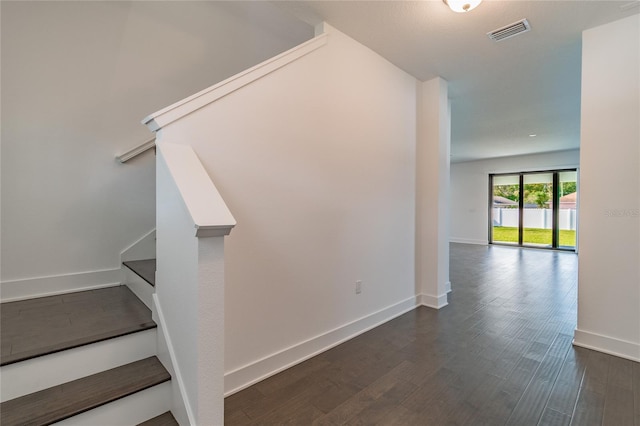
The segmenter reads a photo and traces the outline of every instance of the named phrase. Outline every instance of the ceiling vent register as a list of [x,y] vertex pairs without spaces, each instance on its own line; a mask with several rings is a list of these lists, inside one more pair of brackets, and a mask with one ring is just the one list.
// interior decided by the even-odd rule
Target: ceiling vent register
[[496,42],[530,31],[531,27],[526,18],[501,28],[492,31],[487,33],[488,37]]

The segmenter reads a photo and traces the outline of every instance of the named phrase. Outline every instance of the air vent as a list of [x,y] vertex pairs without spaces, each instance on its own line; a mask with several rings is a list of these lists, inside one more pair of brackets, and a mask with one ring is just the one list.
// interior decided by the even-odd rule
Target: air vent
[[528,31],[531,29],[530,25],[526,18],[517,22],[513,23],[509,25],[493,31],[487,33],[487,36],[491,39],[497,42],[517,35]]

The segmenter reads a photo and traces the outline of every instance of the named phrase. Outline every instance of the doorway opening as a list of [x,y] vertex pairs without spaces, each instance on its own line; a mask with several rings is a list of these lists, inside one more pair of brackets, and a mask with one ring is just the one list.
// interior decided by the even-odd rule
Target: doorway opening
[[489,243],[575,251],[577,244],[577,181],[577,169],[545,171],[489,174]]

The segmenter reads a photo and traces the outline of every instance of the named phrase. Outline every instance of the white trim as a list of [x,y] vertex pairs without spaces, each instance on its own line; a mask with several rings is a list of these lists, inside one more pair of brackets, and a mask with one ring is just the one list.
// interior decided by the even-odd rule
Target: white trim
[[638,362],[640,362],[640,343],[627,341],[591,332],[580,330],[576,328],[574,334],[573,345],[602,352],[608,354]]
[[231,77],[221,82],[167,107],[146,117],[141,122],[152,131],[157,131],[171,123],[251,83],[276,70],[321,47],[327,43],[327,34],[322,34],[285,52]]
[[137,156],[154,147],[155,147],[155,138],[153,138],[140,145],[118,156],[116,156],[116,160],[121,163],[124,163],[133,158]]
[[[180,369],[176,361],[176,357],[171,338],[166,330],[166,321],[156,293],[153,293],[153,318],[156,323],[162,335],[163,339],[158,338],[158,357],[165,367],[169,371],[172,376],[172,411],[177,420],[184,417],[180,415],[185,413],[188,418],[188,424],[192,425],[196,425],[195,414],[188,400],[185,386]],[[176,393],[175,387],[176,383],[178,388]],[[176,396],[180,399],[176,402]],[[170,358],[166,359],[165,354]]]
[[0,301],[3,302],[15,301],[28,299],[96,289],[120,285],[122,280],[121,269],[117,268],[58,275],[5,281],[0,283]]
[[484,240],[471,239],[461,238],[451,237],[449,241],[452,243],[470,244],[479,245],[488,245],[488,241]]
[[121,259],[121,262],[135,260],[141,260],[155,258],[156,254],[156,230],[154,228],[122,251],[120,255]]
[[237,392],[295,365],[332,348],[342,343],[416,308],[416,297],[411,297],[397,303],[338,327],[334,329],[289,347],[251,363],[231,371],[225,373],[225,397]]
[[420,294],[416,297],[418,297],[419,304],[424,306],[436,309],[440,309],[448,305],[447,292],[438,296],[431,295],[425,294]]
[[212,226],[205,226],[195,225],[196,232],[195,236],[199,238],[218,237],[223,237],[230,234],[230,233],[234,225]]
[[449,281],[448,280],[445,284],[445,291],[446,293],[450,293],[452,290],[451,286],[451,282]]
[[164,162],[171,178],[175,184],[194,224],[196,237],[207,237],[228,235],[236,224],[235,220],[213,182],[191,146],[172,143],[162,141],[158,146],[160,156],[158,160]]
[[123,265],[122,267],[124,276],[123,284],[127,286],[151,311],[152,308],[152,296],[155,292],[155,287],[153,286],[144,279],[127,267]]

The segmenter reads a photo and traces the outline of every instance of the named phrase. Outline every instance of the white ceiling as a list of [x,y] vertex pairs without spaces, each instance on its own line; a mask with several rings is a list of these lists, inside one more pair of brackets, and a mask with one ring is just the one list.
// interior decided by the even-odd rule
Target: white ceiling
[[[399,67],[422,81],[441,76],[449,82],[449,92],[452,103],[452,162],[487,158],[579,148],[580,103],[581,31],[640,12],[639,1],[484,1],[476,9],[464,14],[454,13],[440,0],[418,1],[293,1],[275,2],[279,7],[312,25],[325,21],[378,53]],[[531,24],[531,31],[497,43],[488,39],[486,33],[524,18]]]

